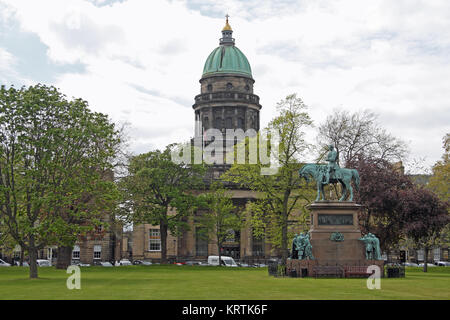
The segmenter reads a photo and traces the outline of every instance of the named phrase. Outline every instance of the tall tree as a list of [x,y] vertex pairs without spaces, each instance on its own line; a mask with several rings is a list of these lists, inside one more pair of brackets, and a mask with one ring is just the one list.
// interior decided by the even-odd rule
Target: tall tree
[[218,248],[219,262],[221,262],[221,251],[223,244],[229,237],[230,233],[240,229],[242,223],[240,215],[232,201],[232,195],[217,184],[212,187],[212,190],[201,195],[199,200],[203,203],[202,208],[207,209],[199,214],[197,218],[196,224],[203,232],[202,236],[206,238],[210,235],[214,235]]
[[288,96],[277,104],[279,115],[270,122],[267,130],[278,133],[279,139],[279,145],[272,145],[267,151],[280,162],[277,173],[270,175],[262,175],[261,171],[264,167],[260,160],[257,164],[233,164],[232,168],[222,176],[223,180],[232,182],[242,186],[259,192],[260,198],[250,205],[252,213],[251,221],[256,236],[261,236],[262,231],[272,230],[265,235],[271,237],[267,240],[281,250],[282,260],[284,265],[288,256],[288,246],[289,242],[288,223],[292,213],[302,209],[302,200],[307,200],[312,191],[298,176],[298,171],[300,167],[300,160],[308,146],[305,140],[305,129],[311,126],[312,122],[306,110],[307,106],[294,94],[293,94]]
[[159,225],[161,240],[161,260],[164,264],[167,260],[167,239],[168,231],[175,234],[181,229],[187,227],[186,217],[196,209],[197,198],[191,191],[202,187],[203,182],[202,178],[205,170],[202,165],[191,165],[183,162],[177,163],[172,161],[171,154],[175,145],[168,145],[164,151],[157,150],[132,157],[129,162],[128,175],[122,178],[119,184],[122,192],[122,209],[129,222],[137,224],[144,223]]
[[427,272],[428,254],[431,248],[439,244],[441,237],[441,232],[450,222],[450,216],[448,212],[449,207],[447,202],[441,201],[437,195],[421,186],[417,186],[405,192],[402,203],[405,220],[405,224],[404,228],[405,234],[408,238],[413,240],[417,247],[424,249],[424,272]]
[[0,94],[0,218],[7,227],[10,235],[29,254],[30,264],[30,277],[35,279],[38,275],[36,262],[38,250],[49,244],[72,246],[78,236],[91,230],[98,224],[105,208],[114,201],[117,193],[113,182],[103,179],[104,173],[111,169],[111,160],[114,156],[114,147],[119,143],[114,126],[105,115],[89,111],[87,102],[80,99],[69,101],[55,88],[41,85],[18,89],[1,87]]
[[357,156],[370,157],[389,161],[401,159],[405,156],[407,149],[406,143],[386,132],[378,122],[376,114],[367,110],[353,113],[343,110],[336,110],[319,126],[318,145],[322,147],[319,151],[319,160],[326,155],[326,146],[332,144],[335,148],[338,154],[339,164],[343,166],[347,163],[355,160]]

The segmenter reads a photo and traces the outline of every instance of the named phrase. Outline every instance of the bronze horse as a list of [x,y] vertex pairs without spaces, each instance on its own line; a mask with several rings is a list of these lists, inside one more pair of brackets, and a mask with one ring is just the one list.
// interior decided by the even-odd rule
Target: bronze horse
[[[342,195],[339,201],[345,201],[349,192],[350,194],[349,201],[353,201],[353,189],[351,185],[351,181],[353,180],[356,190],[358,190],[360,181],[359,175],[356,169],[338,168],[330,178],[329,184],[341,183],[342,187]],[[313,177],[317,184],[317,196],[315,201],[319,201],[320,199],[325,200],[324,187],[324,178],[327,169],[327,165],[321,164],[315,164],[311,163],[303,166],[299,171],[299,176],[305,178],[309,183],[309,176]]]

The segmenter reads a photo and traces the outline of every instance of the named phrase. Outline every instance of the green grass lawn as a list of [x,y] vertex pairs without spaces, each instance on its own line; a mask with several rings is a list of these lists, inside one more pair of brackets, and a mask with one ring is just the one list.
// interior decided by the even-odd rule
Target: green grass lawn
[[189,300],[247,300],[330,299],[358,300],[383,299],[450,299],[450,267],[441,267],[429,268],[428,273],[423,273],[420,268],[407,268],[405,278],[381,279],[381,290],[369,290],[366,286],[366,279],[330,279],[298,278],[277,278],[268,276],[267,268],[231,268],[165,265],[154,265],[150,266],[133,266],[108,268],[100,267],[81,267],[81,290],[67,290],[66,281],[69,275],[63,270],[52,268],[39,268],[39,279],[28,279],[28,268],[18,267],[0,268],[0,299],[147,299],[170,300],[174,299]]

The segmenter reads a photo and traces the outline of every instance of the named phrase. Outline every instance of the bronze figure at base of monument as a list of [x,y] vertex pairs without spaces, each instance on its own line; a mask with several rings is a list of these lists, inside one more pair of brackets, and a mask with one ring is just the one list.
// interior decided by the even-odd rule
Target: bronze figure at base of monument
[[365,271],[368,265],[378,265],[383,275],[384,260],[366,259],[375,257],[380,259],[380,256],[366,254],[366,246],[363,240],[358,221],[358,213],[362,206],[353,202],[329,201],[320,201],[312,203],[309,207],[311,214],[311,226],[309,232],[309,239],[312,249],[312,259],[288,259],[286,267],[289,272],[295,270],[297,275],[301,275],[316,276],[320,273],[330,276],[349,276],[353,275],[366,276]]

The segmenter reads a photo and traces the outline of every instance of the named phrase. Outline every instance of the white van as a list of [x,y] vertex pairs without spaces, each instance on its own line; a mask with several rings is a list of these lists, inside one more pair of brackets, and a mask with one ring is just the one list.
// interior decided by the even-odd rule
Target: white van
[[43,259],[39,259],[37,260],[36,261],[38,266],[41,267],[48,267],[52,266],[51,262],[48,260]]
[[[232,257],[226,256],[221,256],[221,261],[223,262],[220,264],[228,267],[238,267],[238,266]],[[219,256],[208,256],[208,264],[214,266],[218,266],[219,264]]]

